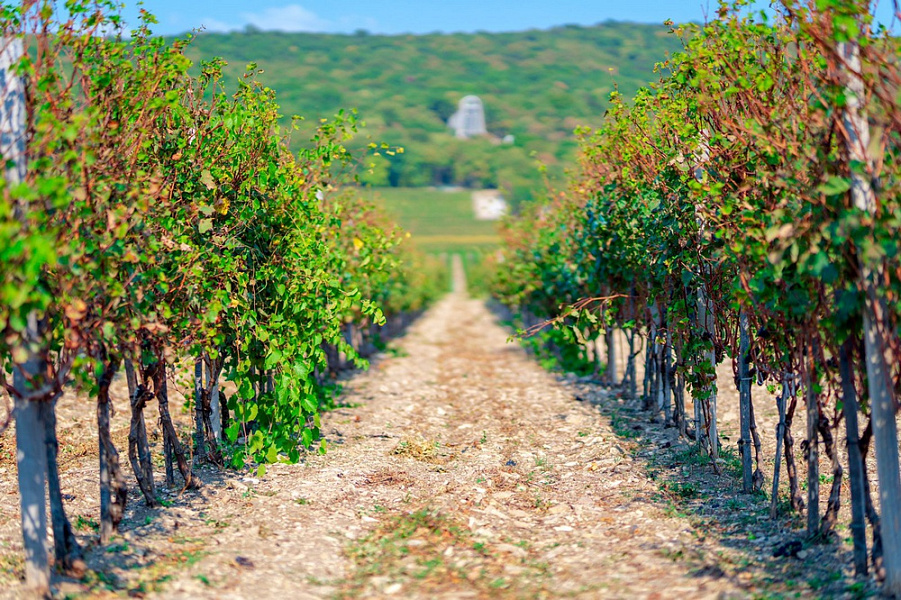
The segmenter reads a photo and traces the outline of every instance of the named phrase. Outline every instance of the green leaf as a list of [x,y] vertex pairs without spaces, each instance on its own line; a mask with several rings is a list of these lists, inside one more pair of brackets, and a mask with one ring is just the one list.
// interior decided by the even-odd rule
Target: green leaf
[[828,196],[833,196],[845,193],[850,189],[850,182],[844,178],[833,176],[817,188],[820,192]]

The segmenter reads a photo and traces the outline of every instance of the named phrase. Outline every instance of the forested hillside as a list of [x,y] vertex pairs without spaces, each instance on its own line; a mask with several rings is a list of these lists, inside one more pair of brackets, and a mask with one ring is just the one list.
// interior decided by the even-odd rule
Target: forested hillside
[[[527,32],[383,36],[366,34],[342,35],[248,31],[225,34],[200,34],[187,50],[188,56],[198,61],[203,57],[220,56],[229,62],[226,79],[234,81],[251,61],[263,70],[259,80],[276,90],[285,119],[296,113],[308,117],[292,143],[300,146],[314,130],[319,118],[328,118],[341,108],[356,108],[367,125],[357,144],[375,141],[405,148],[404,152],[376,160],[377,167],[370,173],[360,172],[364,180],[375,185],[410,186],[453,184],[481,187],[504,187],[522,199],[542,183],[535,159],[547,165],[553,177],[575,162],[576,138],[572,131],[579,125],[599,126],[614,88],[630,97],[640,86],[655,78],[654,65],[680,47],[679,39],[664,26],[609,22],[591,27],[569,26]],[[465,94],[477,94],[484,102],[490,139],[455,140],[444,123]],[[516,137],[512,145],[498,145],[498,140],[509,133]]]

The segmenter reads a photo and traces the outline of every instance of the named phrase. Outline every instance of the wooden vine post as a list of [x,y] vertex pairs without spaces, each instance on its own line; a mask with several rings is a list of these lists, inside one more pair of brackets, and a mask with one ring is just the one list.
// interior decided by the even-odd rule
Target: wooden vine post
[[[705,387],[706,398],[701,402],[701,424],[705,431],[705,436],[714,469],[718,469],[717,462],[719,458],[719,449],[717,425],[717,393],[716,370],[717,363],[714,343],[715,337],[715,316],[711,302],[707,295],[703,285],[698,290],[697,301],[699,320],[701,326],[710,343],[710,349],[704,352],[704,357],[709,364],[712,371]],[[704,266],[704,274],[709,272]]]
[[776,398],[777,406],[778,420],[776,428],[776,448],[774,466],[774,472],[772,484],[770,515],[770,519],[776,519],[778,509],[780,473],[783,445],[784,445],[787,431],[786,420],[786,405],[789,397],[793,395],[791,375],[787,372],[783,374],[783,379],[780,396]]
[[[702,354],[712,372],[707,374],[708,380],[704,386],[703,398],[699,403],[696,399],[697,437],[703,450],[703,439],[707,442],[712,466],[718,473],[719,443],[717,424],[717,393],[716,370],[717,364],[715,340],[716,336],[716,318],[713,303],[708,296],[704,281],[710,274],[709,265],[702,264],[700,268],[702,282],[697,291],[697,318],[705,339],[711,346]],[[701,182],[706,178],[706,171],[704,166],[710,158],[709,131],[705,128],[701,133],[694,177]],[[698,216],[699,235],[703,235],[707,222]],[[701,434],[702,428],[705,433]]]
[[805,366],[804,371],[806,379],[804,389],[806,397],[807,427],[807,445],[808,469],[807,474],[808,494],[807,519],[808,537],[813,538],[819,534],[820,525],[819,486],[819,438],[818,434],[819,414],[819,398],[816,390],[817,380],[815,357],[815,347],[812,338],[812,334],[808,333],[805,351]]
[[195,451],[194,449],[195,462],[203,461],[206,455],[205,446],[205,433],[203,391],[203,358],[198,356],[194,361],[194,406],[195,428]]
[[738,382],[740,405],[740,427],[741,433],[740,448],[742,467],[743,493],[749,493],[753,492],[754,483],[753,478],[751,424],[751,394],[750,353],[749,318],[744,309],[739,315],[740,341],[738,372]]
[[[901,477],[899,470],[898,435],[895,417],[896,413],[889,368],[890,360],[882,328],[885,324],[885,306],[877,291],[880,268],[870,262],[866,252],[860,252],[860,286],[864,294],[863,329],[866,367],[876,455],[881,514],[881,531],[884,550],[885,585],[884,593],[901,597]],[[859,45],[854,39],[836,44],[846,91],[846,102],[843,113],[847,157],[851,165],[851,196],[854,207],[875,218],[877,205],[875,191],[870,180],[874,162],[869,150],[870,134],[866,110],[864,104],[866,99]],[[865,172],[852,168],[854,164],[866,166]]]
[[[13,373],[18,479],[20,498],[21,523],[25,553],[25,567],[26,585],[37,596],[49,596],[49,562],[45,543],[47,538],[47,510],[45,498],[47,483],[47,456],[44,444],[45,434],[41,403],[47,400],[37,393],[44,383],[41,378],[47,375],[47,366],[37,350],[41,335],[38,315],[34,311],[28,315],[20,347],[28,356]],[[24,181],[26,174],[26,126],[25,81],[13,72],[24,53],[23,40],[18,37],[5,35],[0,50],[0,84],[2,91],[0,102],[0,153],[5,163],[4,173],[7,189]]]
[[866,483],[864,477],[864,466],[860,446],[857,393],[854,382],[853,367],[853,354],[854,340],[850,337],[841,345],[839,363],[842,391],[843,414],[845,418],[847,437],[847,445],[852,519],[851,528],[854,552],[855,573],[859,576],[865,576],[868,572],[866,534]]

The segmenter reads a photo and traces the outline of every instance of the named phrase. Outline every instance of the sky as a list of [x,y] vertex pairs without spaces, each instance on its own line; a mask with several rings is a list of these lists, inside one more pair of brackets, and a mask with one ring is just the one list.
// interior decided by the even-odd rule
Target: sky
[[[160,23],[153,28],[160,35],[178,34],[202,27],[209,31],[243,30],[248,24],[264,30],[351,33],[359,29],[385,34],[442,32],[513,31],[567,24],[592,25],[609,19],[648,23],[701,21],[718,5],[715,0],[253,0],[144,0],[144,8],[155,14]],[[129,23],[135,23],[137,1],[124,0],[126,8],[124,13]],[[889,19],[889,0],[882,0],[877,15],[883,20]]]

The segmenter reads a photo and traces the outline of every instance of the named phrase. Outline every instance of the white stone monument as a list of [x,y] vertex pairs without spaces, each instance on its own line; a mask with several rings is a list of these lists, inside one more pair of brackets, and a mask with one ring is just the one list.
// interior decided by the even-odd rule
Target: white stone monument
[[507,214],[508,210],[507,204],[499,190],[478,190],[472,192],[472,198],[474,215],[476,220],[486,220],[491,221],[498,220]]
[[481,100],[477,96],[469,95],[462,98],[459,103],[457,111],[448,119],[448,126],[453,129],[457,138],[463,139],[487,133],[485,121],[484,108]]

